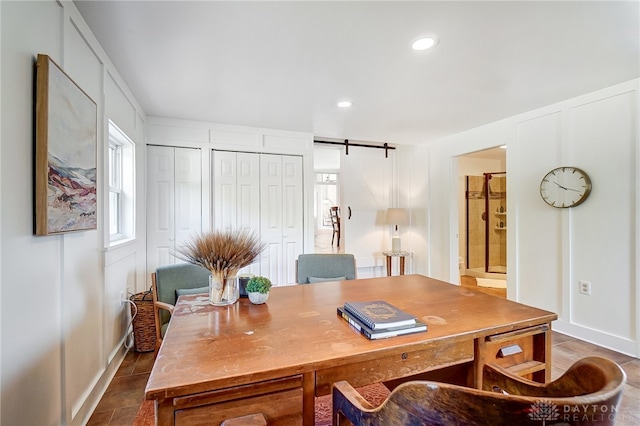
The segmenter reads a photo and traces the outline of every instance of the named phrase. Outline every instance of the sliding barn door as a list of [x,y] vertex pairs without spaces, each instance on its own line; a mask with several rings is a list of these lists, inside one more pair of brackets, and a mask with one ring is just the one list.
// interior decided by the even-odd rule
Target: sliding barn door
[[341,162],[341,181],[342,185],[341,194],[341,229],[343,240],[340,245],[344,246],[345,252],[355,254],[357,267],[369,267],[378,265],[381,253],[386,248],[385,239],[388,235],[384,222],[386,210],[391,204],[394,185],[395,151],[388,151],[388,158],[385,158],[385,150],[349,146],[349,155],[343,152]]

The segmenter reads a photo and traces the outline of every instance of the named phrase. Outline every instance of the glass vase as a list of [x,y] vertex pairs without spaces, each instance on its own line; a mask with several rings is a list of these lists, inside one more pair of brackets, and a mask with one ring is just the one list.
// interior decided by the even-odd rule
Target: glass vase
[[239,294],[238,281],[236,277],[228,277],[221,280],[211,275],[209,277],[209,304],[217,306],[224,306],[233,304],[239,299]]

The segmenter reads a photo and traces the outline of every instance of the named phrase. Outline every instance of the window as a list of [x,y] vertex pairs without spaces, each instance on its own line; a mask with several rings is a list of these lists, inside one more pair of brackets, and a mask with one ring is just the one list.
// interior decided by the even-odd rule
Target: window
[[135,177],[134,168],[134,144],[117,126],[110,121],[109,128],[108,168],[109,172],[108,180],[109,184],[108,212],[109,238],[110,243],[119,243],[134,238],[134,219],[135,215],[134,188]]
[[122,215],[122,173],[122,145],[110,140],[109,145],[109,229],[111,238],[120,234],[122,229],[121,219]]

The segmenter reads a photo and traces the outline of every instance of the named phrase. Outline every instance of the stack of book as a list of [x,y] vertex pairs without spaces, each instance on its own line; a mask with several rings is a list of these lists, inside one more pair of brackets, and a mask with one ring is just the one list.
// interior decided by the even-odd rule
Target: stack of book
[[384,301],[368,301],[366,302],[346,302],[343,307],[338,307],[337,310],[338,315],[349,323],[354,328],[360,332],[366,337],[373,340],[378,339],[392,337],[426,331],[427,325],[419,321],[413,316],[395,307]]

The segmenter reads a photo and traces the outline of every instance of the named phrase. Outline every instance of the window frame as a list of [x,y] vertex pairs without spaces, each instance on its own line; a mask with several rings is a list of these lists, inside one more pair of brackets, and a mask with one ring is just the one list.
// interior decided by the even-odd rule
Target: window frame
[[[106,221],[109,246],[117,245],[135,238],[135,144],[119,127],[109,120],[108,125],[107,186],[108,190],[106,215]],[[117,205],[113,207],[114,197]],[[114,214],[118,217],[113,218]]]

